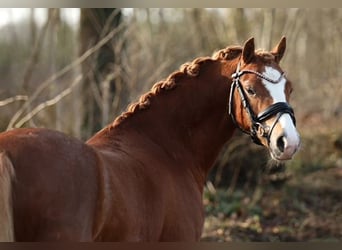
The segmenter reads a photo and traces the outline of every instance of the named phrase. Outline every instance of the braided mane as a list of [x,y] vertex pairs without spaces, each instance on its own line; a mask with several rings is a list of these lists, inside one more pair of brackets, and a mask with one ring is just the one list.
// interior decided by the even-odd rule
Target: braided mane
[[163,91],[169,91],[175,89],[178,85],[177,79],[182,76],[186,75],[188,76],[195,77],[199,75],[201,66],[204,62],[223,60],[230,60],[234,59],[242,53],[242,47],[238,46],[231,46],[213,53],[212,57],[200,57],[193,60],[192,62],[188,62],[182,65],[178,71],[176,71],[169,75],[169,77],[161,81],[154,84],[150,91],[142,95],[137,102],[130,104],[125,112],[118,116],[110,126],[109,128],[113,128],[119,125],[125,120],[140,110],[144,110],[150,107],[150,99],[156,96]]

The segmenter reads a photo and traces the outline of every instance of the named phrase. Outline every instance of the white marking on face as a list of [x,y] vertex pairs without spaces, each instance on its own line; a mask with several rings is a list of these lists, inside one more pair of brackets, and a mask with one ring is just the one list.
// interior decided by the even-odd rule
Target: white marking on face
[[[282,134],[273,134],[272,132],[271,138],[271,147],[273,144],[274,148],[277,144],[277,140],[280,136],[284,136],[284,151],[281,157],[285,159],[286,158],[291,158],[298,148],[300,143],[299,135],[293,122],[289,114],[285,113],[280,117],[279,122],[282,129]],[[286,80],[284,76],[278,83],[272,83],[264,79],[262,81],[264,85],[270,94],[273,99],[273,104],[279,102],[287,102],[286,99],[285,90]],[[265,67],[264,75],[272,79],[276,80],[280,78],[281,74],[279,71],[271,67]]]
[[[272,83],[264,79],[262,81],[264,85],[269,92],[273,99],[273,103],[282,102],[286,102],[285,89],[286,80],[285,77],[281,78],[281,79],[279,83]],[[279,71],[271,67],[265,67],[265,70],[264,75],[271,79],[272,79],[276,80],[280,78],[281,74]]]

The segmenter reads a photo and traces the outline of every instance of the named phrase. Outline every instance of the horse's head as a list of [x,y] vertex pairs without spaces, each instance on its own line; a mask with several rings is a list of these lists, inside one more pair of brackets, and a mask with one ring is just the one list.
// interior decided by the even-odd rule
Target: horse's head
[[285,75],[279,64],[284,54],[286,46],[286,40],[284,36],[276,47],[271,52],[259,51],[255,51],[254,42],[253,38],[249,39],[244,45],[243,49],[236,68],[236,72],[232,76],[232,83],[230,92],[229,111],[233,121],[245,132],[249,133],[255,143],[263,145],[268,148],[273,159],[280,161],[291,159],[300,146],[300,138],[295,126],[296,124],[293,110],[288,103],[292,89],[291,83]]

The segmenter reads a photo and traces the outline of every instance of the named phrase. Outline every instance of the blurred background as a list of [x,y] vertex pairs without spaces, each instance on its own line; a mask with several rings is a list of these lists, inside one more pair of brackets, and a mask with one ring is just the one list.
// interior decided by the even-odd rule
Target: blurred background
[[252,144],[247,136],[236,132],[232,141],[227,144],[214,166],[205,188],[204,201],[207,215],[202,241],[296,241],[311,240],[338,241],[342,239],[342,69],[342,9],[153,9],[0,9],[0,127],[1,131],[19,127],[44,127],[59,130],[76,137],[85,140],[110,122],[156,82],[165,78],[182,64],[200,56],[209,56],[215,51],[231,45],[242,45],[244,41],[253,36],[257,47],[269,50],[285,35],[287,39],[287,50],[281,65],[295,86],[291,102],[295,110],[297,126],[302,138],[301,150],[291,162],[273,167],[264,148]]

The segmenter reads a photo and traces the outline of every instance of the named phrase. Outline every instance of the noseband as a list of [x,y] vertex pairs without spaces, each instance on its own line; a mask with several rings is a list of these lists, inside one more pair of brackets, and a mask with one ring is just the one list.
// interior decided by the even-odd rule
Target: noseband
[[[284,102],[278,102],[271,105],[263,111],[256,115],[254,113],[247,98],[240,81],[240,77],[245,74],[254,74],[263,79],[270,82],[275,84],[280,82],[280,81],[284,76],[284,72],[276,81],[258,72],[251,70],[240,70],[240,64],[239,62],[236,72],[232,74],[233,81],[231,85],[229,99],[229,113],[232,119],[234,124],[242,131],[250,135],[253,142],[259,145],[263,145],[257,135],[259,131],[261,136],[267,139],[268,145],[270,142],[270,138],[273,130],[276,124],[279,120],[282,115],[286,113],[289,114],[294,124],[296,124],[296,122],[293,109],[288,103]],[[243,107],[246,111],[251,121],[252,125],[249,132],[243,129],[237,122],[233,112],[233,106],[234,92],[236,88],[240,96]],[[275,120],[271,127],[267,126],[262,123],[274,116],[276,116]]]

